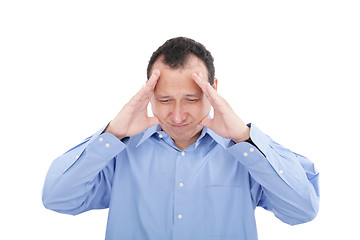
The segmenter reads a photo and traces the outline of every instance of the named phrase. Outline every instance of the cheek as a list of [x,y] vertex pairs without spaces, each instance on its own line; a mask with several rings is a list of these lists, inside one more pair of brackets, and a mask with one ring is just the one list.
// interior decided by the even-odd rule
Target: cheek
[[209,115],[211,107],[210,103],[205,101],[195,106],[191,106],[191,113],[189,112],[193,117],[197,119],[201,119]]

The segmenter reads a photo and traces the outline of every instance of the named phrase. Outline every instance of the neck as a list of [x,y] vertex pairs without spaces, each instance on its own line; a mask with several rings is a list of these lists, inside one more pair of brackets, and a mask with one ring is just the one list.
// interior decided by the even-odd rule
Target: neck
[[193,143],[197,141],[197,140],[200,136],[201,134],[201,130],[190,139],[184,140],[175,140],[173,139],[175,146],[181,150],[182,151],[186,149],[188,147]]

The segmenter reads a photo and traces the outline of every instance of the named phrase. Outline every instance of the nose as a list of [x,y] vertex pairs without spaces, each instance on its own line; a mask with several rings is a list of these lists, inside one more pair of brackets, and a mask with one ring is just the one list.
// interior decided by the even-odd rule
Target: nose
[[173,123],[180,124],[186,121],[188,115],[186,111],[184,111],[184,107],[179,103],[178,103],[176,104],[175,104],[173,109],[171,113],[171,120]]

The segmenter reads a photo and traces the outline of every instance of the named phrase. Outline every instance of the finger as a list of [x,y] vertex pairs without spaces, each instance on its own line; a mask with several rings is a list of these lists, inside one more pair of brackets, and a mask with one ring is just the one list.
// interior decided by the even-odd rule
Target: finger
[[193,79],[202,90],[207,98],[213,106],[216,104],[220,104],[220,100],[219,96],[217,92],[210,84],[207,80],[203,79],[203,76],[200,72],[199,74],[195,73],[192,76]]
[[146,86],[150,88],[150,89],[154,89],[160,76],[160,72],[157,68],[156,70],[154,70],[152,74],[148,80],[146,84]]
[[160,76],[160,71],[156,69],[156,71],[155,69],[147,82],[146,81],[144,93],[144,97],[149,100],[153,94],[154,92],[155,87]]
[[145,85],[143,85],[139,91],[132,97],[129,103],[131,103],[135,104],[140,101],[141,101],[142,97],[143,98],[145,91]]
[[154,70],[152,74],[146,83],[146,84],[142,86],[142,87],[133,98],[132,100],[135,102],[144,101],[148,102],[153,94],[154,90],[160,75],[160,71],[158,70]]
[[207,92],[206,85],[210,84],[209,83],[203,80],[201,72],[200,74],[196,73],[193,73],[192,78],[200,88],[201,88],[204,93]]

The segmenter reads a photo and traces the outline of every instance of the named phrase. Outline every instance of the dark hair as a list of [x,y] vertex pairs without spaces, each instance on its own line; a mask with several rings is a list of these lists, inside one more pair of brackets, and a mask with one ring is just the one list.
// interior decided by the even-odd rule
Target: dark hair
[[184,66],[187,62],[189,55],[193,54],[197,57],[202,60],[207,68],[208,72],[209,83],[212,85],[214,83],[215,69],[213,64],[214,60],[210,52],[200,43],[193,40],[189,38],[181,37],[176,37],[178,38],[169,39],[153,53],[149,61],[147,69],[147,78],[150,78],[153,65],[160,56],[163,57],[162,62],[172,68],[176,69]]

